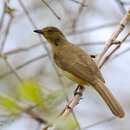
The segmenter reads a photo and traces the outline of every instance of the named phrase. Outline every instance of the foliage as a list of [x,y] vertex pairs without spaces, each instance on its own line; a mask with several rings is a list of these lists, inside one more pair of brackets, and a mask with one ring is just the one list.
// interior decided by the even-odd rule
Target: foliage
[[0,96],[0,106],[2,106],[2,108],[10,114],[15,115],[21,113],[23,110],[18,104],[16,101],[16,99],[15,101],[12,97],[8,96]]
[[64,99],[63,94],[63,92],[59,90],[56,91],[52,90],[49,89],[44,86],[42,86],[35,81],[24,81],[24,82],[20,84],[19,88],[19,92],[21,96],[21,98],[22,98],[27,101],[30,102],[34,103],[35,106],[38,106],[42,108],[43,110],[43,112],[47,112],[49,113],[55,109],[57,108],[55,107],[61,104]]
[[33,81],[26,81],[22,82],[19,86],[19,92],[22,98],[23,98],[28,101],[35,102],[33,103],[38,104],[42,103],[43,99],[43,96],[42,89],[37,82]]
[[53,123],[56,124],[55,128],[56,126],[56,130],[75,130],[77,128],[77,124],[73,116],[71,115],[67,115],[69,116],[61,117],[57,118]]
[[[18,92],[20,99],[21,103],[25,103],[21,101],[25,101],[29,103],[33,103],[33,105],[40,109],[46,116],[46,120],[51,124],[55,124],[56,129],[61,130],[69,129],[74,130],[77,126],[77,125],[75,121],[71,115],[69,115],[65,117],[61,117],[57,118],[57,108],[64,100],[63,92],[60,90],[56,90],[58,91],[51,90],[45,87],[46,86],[41,86],[38,82],[31,80],[27,80],[29,81],[24,81],[19,84],[18,87]],[[14,116],[22,113],[25,112],[26,108],[24,108],[24,106],[19,105],[18,101],[17,100],[10,96],[0,96],[0,106],[10,114]],[[28,107],[30,107],[29,105]]]

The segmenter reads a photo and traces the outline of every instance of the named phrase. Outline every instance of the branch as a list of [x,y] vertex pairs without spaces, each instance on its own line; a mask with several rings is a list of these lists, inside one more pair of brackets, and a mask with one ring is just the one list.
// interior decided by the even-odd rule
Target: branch
[[0,54],[1,56],[7,65],[10,69],[15,75],[18,79],[18,80],[23,81],[23,80],[16,71],[14,67],[10,64],[5,56],[1,53]]
[[86,28],[81,29],[74,31],[76,32],[68,31],[66,34],[70,36],[71,35],[75,35],[88,32],[95,31],[98,29],[105,28],[106,27],[110,27],[118,24],[118,22],[112,22],[114,23],[109,23],[101,25],[95,26],[96,27]]
[[80,4],[82,6],[86,7],[88,5],[84,2],[81,2],[77,0],[69,0],[75,2],[76,4]]
[[122,41],[118,41],[117,43],[113,42],[113,44],[118,44],[111,52],[110,54],[105,57],[103,61],[100,65],[99,68],[100,68],[107,62],[105,61],[109,61],[107,60],[112,56],[113,52],[114,54],[116,50],[117,51],[125,40],[127,39],[130,34],[130,31],[123,39]]
[[126,49],[119,53],[114,55],[109,61],[115,60],[114,59],[119,57],[120,56],[121,56],[126,53],[129,52],[130,52],[130,47]]
[[[71,101],[70,100],[67,106],[66,104],[66,107],[60,112],[59,116],[63,115],[61,116],[67,116],[65,115],[70,114],[68,113],[72,111],[72,107],[73,108],[77,105],[81,98],[82,94],[85,90],[85,87],[78,85],[78,87],[76,93],[79,93],[75,95]],[[78,102],[77,103],[77,101],[78,101]]]
[[51,11],[54,15],[54,17],[55,15],[57,19],[60,20],[61,20],[61,19],[51,7],[49,6],[47,2],[44,1],[46,0],[41,0]]
[[[20,65],[15,68],[17,70],[21,69],[27,65],[31,64],[32,63],[45,57],[49,55],[45,54],[46,55],[43,54],[35,58],[33,58],[24,63]],[[13,71],[11,70],[7,72],[1,75],[0,74],[0,79],[1,79],[8,75],[13,73]]]
[[83,5],[85,4],[86,0],[82,0],[82,3],[79,9],[77,14],[72,23],[72,32],[74,32],[76,28],[77,23],[82,12],[84,7]]
[[5,10],[6,4],[4,0],[4,2],[2,14],[0,20],[0,30],[1,30],[3,23],[5,14]]
[[22,81],[22,79],[16,71],[14,67],[9,63],[6,57],[2,52],[4,48],[6,42],[7,36],[8,38],[9,29],[10,29],[13,18],[13,13],[11,12],[15,11],[9,7],[7,3],[4,5],[6,6],[4,12],[9,14],[10,15],[10,19],[7,25],[7,26],[3,40],[1,43],[0,54],[0,55],[5,62],[9,68],[15,75],[18,79],[18,80]]
[[2,52],[4,48],[5,43],[7,39],[9,32],[13,19],[13,15],[12,14],[8,14],[10,15],[10,19],[9,20],[5,31],[4,38],[3,37],[1,44],[0,42],[1,46],[0,51]]
[[127,24],[130,19],[129,16],[130,18],[129,14],[130,16],[130,10],[128,10],[128,11],[123,18],[120,23],[115,30],[108,40],[105,44],[104,48],[101,50],[101,53],[100,51],[96,58],[96,60],[97,64],[98,64],[100,60],[106,52],[110,47],[112,44],[114,40],[115,42],[115,40],[122,31]]
[[34,48],[39,46],[43,44],[44,43],[38,42],[36,43],[35,43],[31,45],[24,47],[20,47],[15,49],[9,50],[11,51],[4,52],[4,55],[8,56],[18,53],[22,52],[27,51]]
[[32,117],[34,119],[41,123],[49,124],[48,123],[45,119],[42,118],[44,117],[40,117],[40,115],[31,110],[34,108],[30,107],[32,108],[24,109],[23,109],[25,113],[26,113]]

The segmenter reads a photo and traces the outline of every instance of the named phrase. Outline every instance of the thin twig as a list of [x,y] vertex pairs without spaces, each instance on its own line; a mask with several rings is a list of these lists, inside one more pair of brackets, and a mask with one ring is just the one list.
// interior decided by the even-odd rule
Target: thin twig
[[84,6],[83,6],[86,0],[83,0],[82,3],[82,4],[79,8],[78,12],[72,23],[72,32],[74,32],[76,28],[77,23],[81,14],[83,10]]
[[88,5],[85,3],[81,2],[77,0],[69,0],[75,2],[76,4],[80,4],[82,6],[86,7]]
[[7,26],[5,30],[4,38],[2,40],[0,44],[1,44],[0,52],[1,51],[2,52],[4,48],[6,42],[10,29],[13,19],[13,15],[11,14],[9,14],[10,18],[8,22]]
[[76,32],[68,31],[66,34],[70,36],[71,35],[75,35],[89,32],[94,31],[95,31],[102,28],[102,29],[108,27],[114,26],[118,24],[118,22],[112,22],[114,23],[109,23],[101,25],[95,26],[96,27],[86,28],[81,29],[74,31]]
[[4,52],[4,55],[8,56],[22,52],[27,51],[31,49],[35,48],[43,44],[44,43],[38,42],[35,43],[25,47],[21,47],[7,51],[8,52]]
[[56,13],[49,5],[46,1],[45,3],[45,0],[41,0],[51,11],[54,15],[54,17],[55,15],[57,19],[60,20],[62,19],[56,14]]
[[123,18],[120,23],[115,30],[108,40],[105,44],[104,48],[101,50],[101,53],[100,51],[96,58],[96,61],[98,64],[100,60],[106,52],[110,47],[111,46],[113,41],[115,41],[115,40],[124,28],[127,24],[130,19],[129,17],[130,13],[130,10],[128,10],[128,11]]
[[130,52],[130,47],[126,49],[117,54],[114,55],[109,61],[115,60],[117,58],[128,52]]
[[2,14],[0,18],[0,31],[1,29],[3,24],[5,13],[5,9],[6,5],[5,0],[3,4],[5,5],[3,5],[3,9]]
[[[2,42],[1,43],[0,54],[2,58],[9,68],[15,75],[18,79],[18,80],[23,81],[22,79],[16,71],[14,67],[9,63],[6,57],[2,52],[3,49],[6,42],[7,36],[8,38],[9,29],[10,29],[13,18],[12,10],[13,11],[10,7],[9,8],[6,2],[5,6],[7,6],[5,8],[7,12],[5,13],[8,13],[10,15],[10,19],[7,26],[5,33],[5,37],[4,37]],[[8,12],[7,10],[8,8]],[[4,11],[5,11],[5,10],[4,9]]]
[[10,64],[5,56],[1,53],[0,54],[1,56],[7,65],[10,69],[15,75],[18,79],[18,80],[23,81],[23,80],[16,71],[14,67]]
[[[22,112],[21,113],[23,112],[26,113],[31,116],[31,117],[39,122],[40,122],[48,124],[47,120],[46,120],[42,117],[40,117],[34,110],[33,112],[33,108],[36,108],[36,106],[32,106],[27,108],[23,107],[23,105],[21,104],[16,100],[13,101],[17,104],[18,107],[16,108],[20,109],[18,110]],[[0,98],[5,98],[9,96],[6,95],[1,93],[0,96]],[[10,116],[12,115],[11,113]],[[1,118],[1,114],[0,116]]]
[[[114,54],[116,50],[117,51],[125,40],[127,39],[130,34],[130,32],[120,41],[119,41],[118,45],[112,50],[110,54],[106,56],[102,62],[99,67],[100,68],[107,62],[105,61],[109,61],[108,60],[113,54],[113,52]],[[114,44],[114,43],[113,42],[113,44]]]
[[[43,54],[35,58],[33,58],[24,63],[20,65],[15,68],[17,70],[19,70],[26,66],[39,60],[49,55],[45,54],[46,55]],[[9,76],[8,75],[13,73],[13,71],[11,70],[7,72],[5,72],[5,73],[0,75],[0,79],[4,78],[5,76]]]
[[30,109],[24,109],[24,112],[31,116],[31,117],[41,123],[43,123],[48,124],[48,123],[44,118],[39,116],[38,114],[33,111],[31,110],[33,109],[28,108]]

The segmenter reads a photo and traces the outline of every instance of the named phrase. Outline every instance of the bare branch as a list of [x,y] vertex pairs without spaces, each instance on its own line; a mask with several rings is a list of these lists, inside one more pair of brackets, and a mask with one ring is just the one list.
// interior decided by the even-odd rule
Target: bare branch
[[22,52],[27,51],[34,48],[39,46],[43,44],[44,43],[38,42],[36,43],[35,43],[31,45],[24,47],[22,47],[10,50],[11,51],[4,52],[4,55],[8,56],[18,53]]
[[51,7],[49,6],[47,2],[44,1],[46,0],[41,0],[51,11],[54,15],[54,17],[55,15],[57,19],[60,20],[61,20],[61,19]]
[[88,32],[95,31],[98,29],[109,27],[113,26],[118,24],[118,22],[111,22],[113,23],[102,24],[104,25],[99,25],[95,27],[87,28],[80,29],[75,31],[75,32],[70,31],[66,33],[66,34],[70,36],[71,35],[75,35]]
[[101,53],[100,51],[96,58],[96,60],[97,64],[98,64],[100,60],[109,48],[111,46],[113,41],[115,41],[115,40],[124,28],[127,24],[130,19],[129,17],[130,13],[130,10],[128,10],[128,11],[123,18],[120,23],[117,27],[113,33],[110,37],[108,41],[106,42],[104,47],[101,51]]
[[4,48],[5,43],[7,39],[9,32],[13,19],[13,15],[11,14],[10,13],[10,18],[7,25],[5,32],[4,37],[1,42],[1,44],[0,42],[1,46],[0,51],[2,52]]
[[119,57],[120,56],[121,56],[126,53],[129,52],[130,52],[130,48],[128,48],[119,53],[114,55],[109,61],[111,61]]
[[24,112],[31,116],[31,117],[41,123],[49,124],[48,123],[43,117],[40,117],[40,115],[33,111],[31,110],[33,109],[27,108],[29,109],[24,109]]
[[4,2],[2,14],[0,20],[0,31],[1,29],[1,28],[3,24],[5,13],[5,8],[6,4],[4,0]]
[[82,4],[79,9],[77,14],[72,23],[72,32],[74,32],[76,28],[76,25],[83,10],[84,6],[83,6],[86,1],[87,0],[83,0],[82,3]]
[[86,3],[78,1],[79,0],[69,0],[81,5],[82,6],[86,7],[88,5]]
[[[27,65],[31,64],[32,63],[45,57],[49,55],[45,54],[46,55],[43,54],[35,58],[33,58],[24,63],[20,65],[15,68],[17,70],[21,69]],[[0,74],[0,79],[1,79],[8,75],[13,73],[13,71],[11,70],[7,72],[1,75]]]
[[[113,52],[114,54],[116,50],[117,51],[120,47],[122,44],[127,38],[130,34],[130,32],[121,40],[123,41],[119,41],[117,46],[112,50],[110,54],[105,57],[103,61],[100,65],[99,68],[100,68],[107,62],[105,61],[109,61],[108,60],[113,54]],[[113,42],[113,44],[114,44],[114,43]]]
[[18,79],[18,80],[23,81],[22,79],[16,71],[14,67],[13,69],[13,67],[8,61],[6,57],[1,53],[0,54],[1,56],[7,65],[10,69],[15,75]]
[[5,8],[4,12],[9,14],[10,15],[10,19],[7,26],[3,40],[1,43],[0,54],[3,59],[9,68],[15,75],[18,79],[18,80],[22,81],[22,79],[16,71],[14,67],[9,63],[5,55],[1,53],[3,52],[2,51],[6,42],[7,36],[8,38],[9,29],[10,29],[13,18],[13,14],[12,13],[13,9],[10,8],[7,4],[6,2],[5,7]]

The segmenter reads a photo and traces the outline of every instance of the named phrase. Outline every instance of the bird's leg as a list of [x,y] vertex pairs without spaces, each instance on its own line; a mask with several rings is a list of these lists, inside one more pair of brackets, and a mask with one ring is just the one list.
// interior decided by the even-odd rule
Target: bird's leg
[[80,90],[78,89],[82,89],[83,86],[79,85],[78,85],[74,92],[74,96],[78,95],[82,96],[82,93],[78,91]]
[[70,110],[68,111],[72,111],[72,107],[71,107],[68,105],[66,105],[66,108]]
[[94,54],[90,55],[91,58],[96,58],[96,55],[92,55]]

